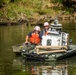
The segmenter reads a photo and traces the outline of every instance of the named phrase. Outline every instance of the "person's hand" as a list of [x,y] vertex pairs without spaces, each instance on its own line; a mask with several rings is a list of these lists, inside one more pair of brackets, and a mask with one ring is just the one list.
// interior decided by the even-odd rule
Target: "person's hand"
[[25,45],[28,45],[29,42],[27,41],[26,40]]

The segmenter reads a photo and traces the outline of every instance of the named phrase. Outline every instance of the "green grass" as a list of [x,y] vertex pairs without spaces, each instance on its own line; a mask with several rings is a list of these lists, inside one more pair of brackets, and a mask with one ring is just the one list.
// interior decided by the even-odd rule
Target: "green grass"
[[[15,19],[16,20],[17,18],[19,18],[20,15],[21,15],[21,13],[26,14],[27,18],[31,18],[35,13],[38,13],[39,15],[45,15],[45,14],[49,14],[52,15],[56,13],[56,14],[59,13],[64,10],[63,10],[58,9],[57,7],[54,7],[54,8],[48,8],[46,6],[48,6],[49,3],[49,1],[43,0],[43,1],[42,0],[14,0],[14,2],[10,2],[10,0],[1,0],[0,2],[5,2],[6,3],[6,6],[4,7],[5,8],[5,10],[3,10],[0,12],[0,16],[3,16],[4,15],[4,16],[7,16],[9,19]],[[69,14],[71,10],[72,11],[74,9],[70,8],[70,9],[68,9],[66,8],[66,14]],[[52,2],[57,2],[57,1],[61,2],[62,0],[52,0]],[[44,2],[43,1],[44,1]],[[65,9],[64,9],[65,10]]]

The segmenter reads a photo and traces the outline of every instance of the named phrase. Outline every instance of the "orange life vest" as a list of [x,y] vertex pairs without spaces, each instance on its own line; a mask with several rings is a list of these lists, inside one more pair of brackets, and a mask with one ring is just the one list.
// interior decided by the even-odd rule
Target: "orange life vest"
[[31,35],[29,40],[30,40],[31,43],[37,44],[41,41],[39,35],[40,34],[32,33],[32,35]]
[[46,31],[45,34],[46,35],[49,33]]
[[43,29],[45,30],[43,30],[43,35],[47,35],[48,33],[49,28],[48,30]]

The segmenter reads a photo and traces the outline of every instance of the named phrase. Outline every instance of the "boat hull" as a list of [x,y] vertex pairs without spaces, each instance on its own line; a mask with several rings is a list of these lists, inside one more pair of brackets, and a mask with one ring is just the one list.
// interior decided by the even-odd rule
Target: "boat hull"
[[[72,56],[76,55],[76,45],[70,45],[68,46],[68,50],[65,52],[48,52],[49,50],[47,52],[47,53],[38,54],[36,50],[36,45],[27,45],[29,46],[21,44],[19,45],[13,46],[13,52],[18,55],[20,55],[25,59],[29,61],[54,61],[63,59],[68,58]],[[42,49],[39,51],[44,51],[47,49]]]

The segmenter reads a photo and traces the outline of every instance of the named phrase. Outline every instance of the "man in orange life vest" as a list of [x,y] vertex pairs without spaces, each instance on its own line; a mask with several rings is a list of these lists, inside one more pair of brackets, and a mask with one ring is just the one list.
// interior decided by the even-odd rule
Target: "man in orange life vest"
[[37,44],[40,43],[41,39],[39,34],[40,32],[40,27],[38,26],[36,26],[33,31],[32,31],[27,35],[25,41],[26,39],[25,43],[31,42],[29,43],[33,44]]
[[40,33],[40,35],[41,39],[43,35],[47,35],[48,33],[49,27],[49,23],[48,22],[44,22],[44,28]]

